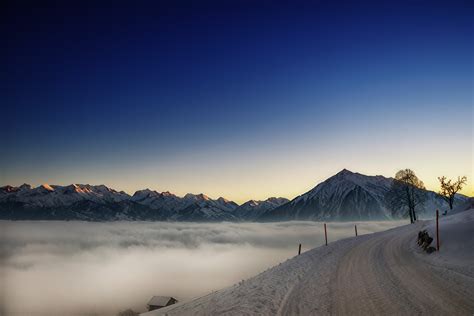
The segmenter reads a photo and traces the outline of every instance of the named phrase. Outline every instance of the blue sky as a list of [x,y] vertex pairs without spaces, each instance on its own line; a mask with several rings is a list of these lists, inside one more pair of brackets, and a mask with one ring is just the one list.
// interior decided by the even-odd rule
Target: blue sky
[[4,45],[1,98],[3,131],[0,178],[2,183],[101,183],[130,192],[147,187],[161,191],[169,190],[178,194],[204,192],[214,197],[223,196],[239,201],[276,195],[293,197],[343,168],[370,174],[392,175],[400,168],[412,167],[431,189],[436,189],[436,176],[468,175],[470,184],[464,193],[472,195],[473,163],[473,4],[469,1],[404,1],[387,3],[324,1],[282,3],[266,1],[188,2],[183,1],[165,2],[141,1],[137,4],[115,3],[113,8],[103,3],[97,8],[92,2],[65,6],[52,3],[8,4],[2,11]]

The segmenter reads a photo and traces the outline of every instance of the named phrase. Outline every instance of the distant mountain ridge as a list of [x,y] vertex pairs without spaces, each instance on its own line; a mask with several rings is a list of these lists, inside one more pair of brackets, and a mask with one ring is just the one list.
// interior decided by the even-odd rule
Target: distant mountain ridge
[[244,203],[235,209],[235,215],[240,218],[244,218],[248,220],[256,220],[266,212],[275,208],[279,206],[289,202],[289,200],[285,198],[274,198],[274,197],[263,201],[257,200],[251,200]]
[[[122,220],[181,221],[234,221],[249,220],[256,217],[253,213],[254,208],[249,208],[245,215],[240,212],[234,212],[240,205],[221,197],[214,200],[203,194],[187,194],[183,197],[179,197],[169,192],[159,192],[148,189],[137,191],[131,196],[122,191],[117,191],[102,185],[75,184],[64,186],[44,184],[34,188],[27,184],[16,187],[8,185],[0,188],[0,219],[23,220],[76,220],[99,221]],[[288,201],[287,199],[277,198],[270,198],[255,209],[255,215]]]
[[[384,196],[394,179],[381,176],[367,176],[344,169],[307,192],[290,201],[284,198],[270,198],[264,201],[249,200],[241,205],[221,197],[214,200],[203,194],[186,194],[183,198],[168,192],[159,192],[147,189],[137,191],[131,196],[122,191],[117,191],[104,185],[75,184],[64,186],[46,184],[33,188],[27,184],[16,187],[8,185],[0,188],[0,219],[15,220],[75,220],[98,221],[127,220],[162,221],[272,221],[295,220],[382,220],[394,218],[384,203]],[[426,195],[426,203],[418,211],[419,216],[430,215],[436,209],[445,210],[447,206],[443,199],[435,192],[423,190]],[[466,203],[467,197],[460,195],[456,198],[455,205]]]

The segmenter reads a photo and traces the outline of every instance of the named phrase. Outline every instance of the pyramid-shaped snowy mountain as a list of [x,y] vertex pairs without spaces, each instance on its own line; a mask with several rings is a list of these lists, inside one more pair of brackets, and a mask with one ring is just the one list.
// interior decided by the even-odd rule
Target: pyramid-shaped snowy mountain
[[[384,177],[379,175],[375,176],[369,176],[357,173],[344,169],[306,193],[281,206],[266,212],[257,219],[263,221],[302,220],[340,220],[344,221],[363,220],[384,220],[393,218],[391,211],[386,206],[384,196],[391,186],[393,179]],[[436,208],[444,208],[445,204],[439,195],[431,191],[422,190],[426,196],[426,201],[424,205],[419,207],[418,211],[420,215],[427,214],[431,209],[433,213]]]

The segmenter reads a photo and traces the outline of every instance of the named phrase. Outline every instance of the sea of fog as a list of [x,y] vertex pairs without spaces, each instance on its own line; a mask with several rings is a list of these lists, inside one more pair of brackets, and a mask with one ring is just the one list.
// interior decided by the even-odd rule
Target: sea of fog
[[[125,222],[100,223],[47,221],[41,222],[24,222],[0,221],[0,315],[116,315],[119,311],[129,308],[141,312],[146,310],[146,304],[152,295],[174,296],[181,302],[226,287],[259,273],[276,264],[296,255],[300,242],[304,251],[324,244],[324,230],[321,222],[239,223],[205,223]],[[357,222],[358,234],[366,234],[406,224],[406,221]],[[328,238],[330,242],[354,235],[354,223],[328,223]]]

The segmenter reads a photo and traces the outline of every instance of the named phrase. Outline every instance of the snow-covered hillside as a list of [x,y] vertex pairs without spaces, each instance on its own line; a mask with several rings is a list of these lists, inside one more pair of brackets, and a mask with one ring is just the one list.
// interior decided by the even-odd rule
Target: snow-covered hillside
[[[259,220],[353,220],[381,220],[393,218],[386,206],[384,196],[391,186],[393,179],[380,176],[367,176],[344,169],[306,193],[297,197],[288,203],[266,212],[260,216]],[[422,190],[426,198],[424,205],[420,205],[417,210],[418,215],[432,217],[436,209],[446,209],[447,205],[440,195],[432,191]],[[459,195],[455,203],[458,204],[467,198]]]
[[[469,210],[446,216],[440,216],[440,252],[436,252],[429,256],[425,256],[422,252],[420,258],[426,260],[431,264],[442,266],[446,265],[457,272],[468,275],[474,275],[474,207]],[[436,226],[435,221],[425,222],[422,228],[427,230],[429,234],[436,240]],[[433,245],[436,245],[434,240]]]
[[169,192],[159,192],[147,189],[141,190],[135,192],[131,199],[133,201],[151,207],[149,208],[164,210],[172,211],[176,211],[181,208],[183,204],[182,199],[175,195]]
[[183,207],[170,217],[171,220],[184,221],[235,221],[239,219],[232,213],[238,205],[221,197],[217,200],[213,200],[202,194],[197,195],[187,194],[184,198],[185,202]]
[[415,314],[438,315],[471,315],[474,310],[474,238],[474,209],[457,214],[443,217],[440,222],[441,239],[441,249],[439,253],[427,254],[416,243],[418,230],[428,228],[431,232],[435,221],[423,221],[382,232],[345,239],[306,252],[282,263],[254,277],[224,289],[193,300],[142,314],[143,316],[166,315],[323,315],[329,314],[352,315],[410,315]]
[[462,201],[455,206],[452,211],[449,212],[449,214],[454,214],[458,213],[463,212],[470,209],[474,209],[474,197],[471,197],[467,199],[463,201]]

